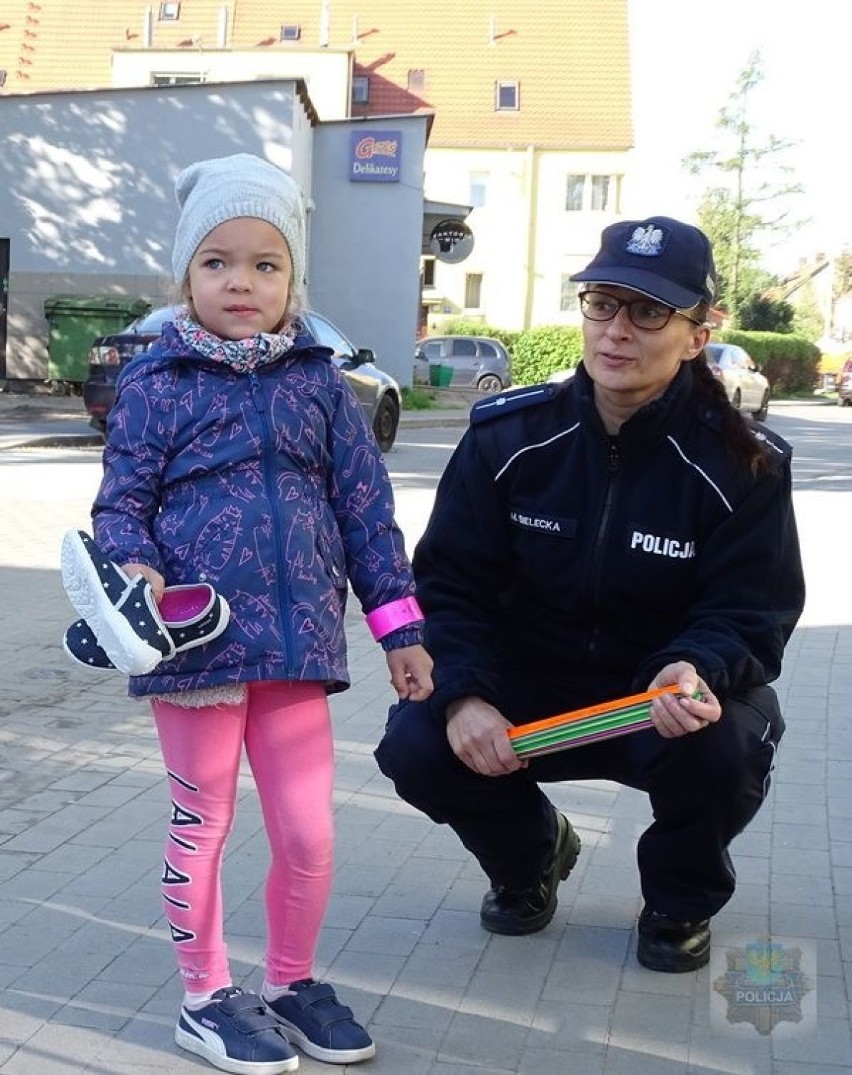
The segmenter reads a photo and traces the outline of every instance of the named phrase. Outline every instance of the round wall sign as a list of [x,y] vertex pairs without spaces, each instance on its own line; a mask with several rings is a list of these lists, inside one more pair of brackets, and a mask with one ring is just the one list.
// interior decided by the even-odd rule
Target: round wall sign
[[474,246],[474,237],[470,228],[464,221],[451,219],[444,219],[434,226],[430,234],[430,251],[439,260],[450,263],[459,263],[469,256]]

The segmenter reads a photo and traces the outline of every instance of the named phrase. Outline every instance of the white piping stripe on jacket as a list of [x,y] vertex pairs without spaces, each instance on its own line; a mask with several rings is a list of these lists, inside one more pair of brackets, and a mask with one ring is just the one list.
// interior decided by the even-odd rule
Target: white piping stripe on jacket
[[[495,407],[499,409],[505,406],[507,401],[506,397],[498,394],[494,398],[477,403],[476,408],[478,412],[487,409]],[[527,392],[519,392],[511,398],[521,400],[549,394],[545,389],[538,388]]]
[[768,742],[772,752],[770,761],[763,783],[762,792],[764,800],[768,794],[771,777],[771,775],[775,768],[778,748],[777,744],[771,739],[771,725],[767,722],[766,730],[761,738],[763,742]]
[[766,447],[770,448],[778,454],[783,454],[783,450],[762,432],[756,429],[752,431],[755,439],[761,442]]
[[513,454],[495,475],[494,480],[496,482],[518,457],[529,451],[545,447],[551,444],[562,437],[576,430],[579,426],[579,421],[571,427],[558,433],[544,441],[525,446]]
[[694,468],[711,487],[715,491],[726,507],[732,514],[733,509],[730,503],[716,484],[699,465],[689,459],[672,436],[668,434],[667,439],[674,447],[683,460],[690,466]]

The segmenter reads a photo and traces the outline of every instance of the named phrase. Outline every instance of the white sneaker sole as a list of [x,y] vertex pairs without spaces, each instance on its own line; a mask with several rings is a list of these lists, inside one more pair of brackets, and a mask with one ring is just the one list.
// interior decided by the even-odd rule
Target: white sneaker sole
[[237,1075],[283,1075],[283,1073],[297,1070],[300,1060],[295,1056],[284,1060],[263,1062],[237,1060],[226,1056],[224,1050],[224,1045],[218,1035],[199,1027],[197,1032],[201,1037],[187,1031],[178,1025],[175,1031],[175,1042],[181,1048],[203,1058],[220,1070]]
[[366,1046],[361,1049],[345,1050],[335,1050],[322,1047],[313,1042],[297,1027],[273,1011],[291,1043],[300,1049],[307,1055],[313,1058],[330,1063],[339,1064],[353,1063],[373,1058],[376,1052],[375,1043],[371,1042],[370,1046]]
[[145,675],[168,656],[148,644],[135,633],[120,609],[125,602],[137,594],[142,599],[145,585],[128,578],[128,588],[114,604],[104,593],[102,583],[78,534],[74,531],[67,531],[63,538],[61,556],[61,569],[64,588],[78,615],[88,623],[99,643],[117,669],[129,675]]

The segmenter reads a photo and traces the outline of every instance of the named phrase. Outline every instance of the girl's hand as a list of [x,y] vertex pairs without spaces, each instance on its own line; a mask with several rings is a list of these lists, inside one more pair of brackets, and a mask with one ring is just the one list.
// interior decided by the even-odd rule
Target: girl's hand
[[385,655],[391,675],[391,683],[401,700],[424,701],[430,696],[433,690],[432,674],[433,660],[422,645],[414,645],[388,651]]
[[[649,685],[649,690],[677,684],[680,689],[680,695],[668,694],[657,697],[651,703],[651,718],[656,731],[665,738],[674,738],[701,730],[721,719],[721,706],[718,700],[699,676],[694,666],[688,662],[680,661],[665,666]],[[697,699],[691,696],[697,691],[701,692],[701,697]]]
[[121,569],[128,577],[132,578],[141,575],[145,577],[150,584],[156,602],[159,603],[162,597],[165,586],[165,580],[161,574],[149,566],[144,564],[134,563],[130,563],[122,565]]

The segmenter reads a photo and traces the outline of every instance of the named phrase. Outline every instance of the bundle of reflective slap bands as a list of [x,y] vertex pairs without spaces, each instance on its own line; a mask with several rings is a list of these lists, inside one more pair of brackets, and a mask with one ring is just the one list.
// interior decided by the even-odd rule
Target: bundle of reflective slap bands
[[[651,727],[650,704],[653,699],[663,694],[680,694],[679,686],[672,685],[569,712],[528,724],[510,728],[508,734],[517,756],[530,757],[571,748]],[[701,697],[697,691],[695,697]]]

